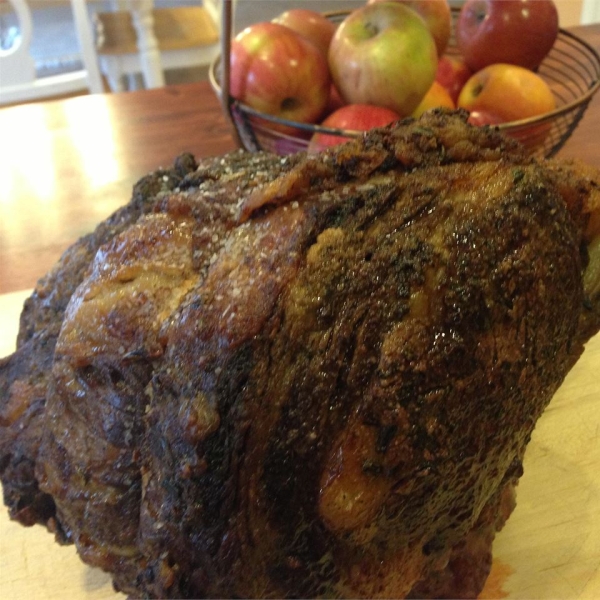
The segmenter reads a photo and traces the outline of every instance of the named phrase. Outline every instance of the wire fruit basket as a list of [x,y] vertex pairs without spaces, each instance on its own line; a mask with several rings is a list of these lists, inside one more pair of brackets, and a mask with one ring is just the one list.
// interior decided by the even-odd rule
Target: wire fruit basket
[[[499,129],[523,143],[534,156],[551,157],[562,147],[578,125],[594,95],[600,86],[600,56],[593,47],[577,36],[561,28],[554,46],[536,71],[548,84],[556,100],[556,109],[541,116],[496,125]],[[362,136],[363,132],[335,129],[287,120],[260,112],[229,96],[229,65],[233,15],[230,1],[223,2],[221,53],[210,66],[209,80],[235,130],[239,145],[250,151],[262,150],[284,155],[306,150],[313,133],[325,133],[350,138]],[[324,14],[335,23],[341,22],[349,12],[341,10]],[[445,54],[459,56],[453,35]],[[460,9],[452,7],[453,29]],[[280,130],[291,128],[296,132],[293,136]]]

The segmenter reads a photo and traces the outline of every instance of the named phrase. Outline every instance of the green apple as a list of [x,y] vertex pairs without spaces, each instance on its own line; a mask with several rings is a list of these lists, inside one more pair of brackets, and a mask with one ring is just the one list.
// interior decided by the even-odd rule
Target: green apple
[[[446,50],[451,36],[452,24],[451,10],[448,0],[393,0],[392,1],[399,2],[416,11],[424,20],[433,36],[438,52],[438,57],[442,56]],[[367,0],[371,3],[391,0]]]
[[379,105],[393,110],[403,116],[409,116],[419,104],[431,86],[435,78],[438,60],[435,42],[423,19],[414,11],[398,2],[379,2],[366,5],[350,13],[339,26],[330,44],[328,58],[332,79],[346,103]]

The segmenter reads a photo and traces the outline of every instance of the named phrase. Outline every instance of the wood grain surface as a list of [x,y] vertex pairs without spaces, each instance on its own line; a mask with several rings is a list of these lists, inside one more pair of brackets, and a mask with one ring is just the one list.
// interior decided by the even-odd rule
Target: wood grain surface
[[178,154],[188,151],[199,157],[218,155],[235,148],[230,128],[208,83],[200,83],[127,93],[92,95],[0,109],[0,130],[3,142],[0,149],[0,294],[33,287],[38,278],[50,269],[67,247],[128,200],[134,183],[150,171],[171,165]]
[[[69,245],[128,200],[134,182],[151,170],[171,164],[176,155],[187,150],[200,157],[223,153],[234,148],[230,129],[208,84],[203,82],[140,92],[89,96],[0,109],[0,264],[0,357],[12,352],[22,302],[39,277],[47,271]],[[496,540],[493,570],[481,598],[600,599],[600,335],[595,336],[538,423],[526,455],[525,472],[518,489],[518,507]],[[42,527],[25,528],[9,521],[6,512],[0,509],[0,599],[94,600],[124,598],[113,591],[108,575],[81,564],[73,547],[59,547]],[[600,168],[600,95],[596,95],[575,133],[559,154],[564,158],[577,158]],[[600,50],[600,24],[572,29]]]

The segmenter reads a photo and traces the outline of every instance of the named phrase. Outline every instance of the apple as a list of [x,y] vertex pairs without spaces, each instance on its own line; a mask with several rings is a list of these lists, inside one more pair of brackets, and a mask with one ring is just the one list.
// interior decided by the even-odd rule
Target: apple
[[[400,115],[389,109],[379,106],[359,104],[350,104],[342,107],[330,115],[320,124],[324,127],[349,131],[367,131],[373,128],[387,125],[400,119]],[[318,152],[326,148],[349,141],[349,137],[317,132],[312,137],[308,147],[308,153]]]
[[498,118],[505,122],[515,121],[544,114],[553,110],[556,106],[554,97],[547,83],[537,74],[525,68],[509,64],[493,64],[475,73],[464,85],[458,100],[458,106],[469,111],[484,111],[495,114]]
[[365,5],[351,12],[338,27],[329,47],[329,66],[334,83],[345,101],[351,104],[368,104],[382,106],[395,111],[402,116],[409,116],[417,106],[434,81],[437,67],[437,50],[432,36],[420,16],[399,2],[378,2]]
[[313,123],[320,120],[329,98],[331,80],[326,59],[316,46],[288,27],[270,22],[260,22],[246,28],[235,37],[231,45],[230,93],[236,99],[261,112],[298,122]]
[[456,109],[455,103],[446,89],[438,82],[434,81],[432,85],[420,103],[411,115],[414,117],[419,117],[428,110],[439,107],[445,107],[451,109]]
[[285,11],[273,19],[273,22],[289,27],[313,43],[327,56],[329,45],[336,29],[336,25],[321,13],[308,9],[296,8]]
[[467,65],[475,72],[493,63],[511,63],[531,69],[537,68],[554,44],[559,31],[559,19],[557,9],[552,0],[466,0],[460,12],[456,25],[457,46]]
[[[551,129],[551,123],[537,123],[535,124],[525,125],[518,128],[505,131],[505,134],[519,141],[528,149],[533,150],[543,143]],[[505,122],[500,116],[491,112],[483,110],[474,110],[469,114],[468,123],[477,126],[493,126],[500,125]]]
[[331,83],[330,93],[327,105],[324,112],[325,115],[329,115],[340,108],[346,104],[336,87],[335,84]]
[[483,110],[475,110],[470,112],[467,122],[471,124],[476,126],[493,125],[498,125],[504,121],[497,115],[491,112]]
[[400,2],[417,12],[423,18],[433,37],[435,42],[439,57],[441,57],[447,48],[451,34],[452,24],[451,12],[448,0],[369,0],[369,3],[384,1],[391,1]]
[[474,74],[467,66],[462,58],[455,56],[444,55],[439,59],[436,74],[436,81],[440,83],[449,93],[455,104],[456,104],[460,92],[465,83]]

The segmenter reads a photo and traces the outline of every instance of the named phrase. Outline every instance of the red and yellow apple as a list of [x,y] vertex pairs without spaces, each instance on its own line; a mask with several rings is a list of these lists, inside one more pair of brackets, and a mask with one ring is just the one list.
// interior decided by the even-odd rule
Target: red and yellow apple
[[[342,107],[330,115],[320,124],[324,127],[348,131],[367,131],[373,128],[387,125],[401,119],[397,113],[384,107],[360,104],[350,104]],[[318,132],[312,136],[308,149],[308,153],[314,153],[329,147],[349,141],[348,136],[341,136]]]
[[369,3],[384,1],[391,1],[400,2],[417,12],[423,18],[433,37],[435,42],[439,57],[441,57],[447,48],[451,33],[452,23],[450,6],[447,0],[369,0]]
[[331,81],[327,61],[322,52],[312,43],[288,27],[270,22],[260,22],[245,29],[236,36],[231,45],[230,93],[236,99],[261,112],[298,122],[313,123],[320,120],[329,98]]
[[465,83],[473,74],[461,58],[456,56],[444,55],[439,59],[436,74],[436,81],[442,85],[447,90],[455,104],[456,104],[460,92]]
[[347,103],[379,105],[395,111],[402,116],[410,115],[422,99],[434,81],[437,67],[437,50],[432,36],[421,17],[412,10],[398,2],[377,2],[365,5],[351,12],[338,27],[329,47],[329,66],[334,83]]
[[314,44],[327,56],[329,45],[336,29],[336,25],[321,13],[305,8],[295,8],[286,11],[274,18],[272,22],[287,26],[303,36]]
[[457,45],[466,63],[473,71],[477,71],[491,64],[506,63],[514,64],[531,69],[536,69],[552,47],[558,34],[559,24],[558,12],[553,0],[466,0],[460,12],[456,25]]
[[438,82],[434,81],[432,85],[420,103],[411,115],[414,117],[420,117],[425,112],[434,108],[443,107],[455,110],[456,106],[448,91]]
[[493,64],[475,73],[463,87],[458,100],[458,106],[469,111],[482,111],[490,113],[505,122],[515,121],[540,115],[553,111],[556,105],[555,99],[547,83],[537,74],[525,68],[509,64]]

